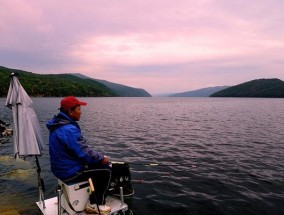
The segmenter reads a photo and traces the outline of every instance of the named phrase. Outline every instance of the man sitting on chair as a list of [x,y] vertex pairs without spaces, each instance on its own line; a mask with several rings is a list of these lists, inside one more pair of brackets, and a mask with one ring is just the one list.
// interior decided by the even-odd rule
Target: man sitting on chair
[[73,96],[69,96],[62,99],[61,102],[60,112],[49,121],[46,125],[50,132],[49,139],[49,148],[51,168],[54,175],[65,183],[74,183],[86,181],[90,178],[92,178],[95,188],[95,192],[90,195],[90,200],[86,207],[86,212],[98,213],[98,208],[101,213],[107,213],[111,211],[110,207],[105,205],[106,193],[110,182],[111,174],[111,168],[109,164],[109,157],[105,156],[102,154],[89,148],[85,140],[81,134],[81,130],[77,122],[80,120],[81,113],[81,106],[87,105],[87,103],[80,101]]

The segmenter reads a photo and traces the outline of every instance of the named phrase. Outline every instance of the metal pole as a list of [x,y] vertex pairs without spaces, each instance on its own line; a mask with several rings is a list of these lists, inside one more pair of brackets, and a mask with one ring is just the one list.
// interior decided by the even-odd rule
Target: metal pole
[[46,208],[45,203],[43,190],[43,186],[42,182],[43,182],[40,176],[41,168],[39,164],[38,157],[36,156],[35,155],[37,168],[38,179],[38,183],[39,197],[39,201],[43,203],[43,209],[45,209]]
[[58,203],[57,201],[58,205],[58,215],[61,215],[61,194],[62,190],[61,192],[61,187],[57,189],[57,197]]
[[46,208],[45,203],[43,191],[41,187],[39,189],[40,201],[42,201],[43,205],[43,209],[45,209]]
[[[123,189],[124,188],[120,187],[120,193],[121,207],[125,206],[124,205],[124,200]],[[123,214],[125,215],[125,211],[123,209]]]
[[124,204],[124,198],[123,193],[123,189],[124,188],[120,187],[120,194],[121,206],[125,205]]

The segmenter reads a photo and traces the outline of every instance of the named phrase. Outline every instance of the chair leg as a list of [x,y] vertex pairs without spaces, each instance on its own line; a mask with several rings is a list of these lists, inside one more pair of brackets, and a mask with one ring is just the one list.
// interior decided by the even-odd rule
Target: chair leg
[[58,204],[58,215],[61,215],[61,197],[62,191],[60,186],[58,186],[57,191],[57,198],[58,202],[57,200]]

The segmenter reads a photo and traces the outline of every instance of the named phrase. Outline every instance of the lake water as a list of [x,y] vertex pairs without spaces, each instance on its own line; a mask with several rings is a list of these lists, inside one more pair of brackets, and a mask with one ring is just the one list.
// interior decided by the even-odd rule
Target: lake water
[[[83,134],[93,148],[110,156],[113,161],[128,161],[136,164],[154,162],[165,166],[155,166],[131,165],[132,178],[136,180],[143,179],[143,184],[132,184],[135,191],[134,197],[126,200],[133,214],[141,215],[148,214],[154,215],[187,214],[199,215],[208,214],[250,214],[277,215],[284,214],[284,99],[224,98],[81,98],[88,102],[88,106],[84,107],[80,123]],[[36,174],[34,160],[30,159],[24,162],[17,162],[12,159],[12,138],[1,139],[0,150],[0,214],[38,214],[35,203],[38,199]],[[45,142],[48,143],[48,132],[44,125],[58,110],[60,98],[32,98],[43,131]],[[50,170],[48,144],[40,159],[42,174],[46,186],[45,199],[55,196],[56,180]],[[12,112],[4,106],[6,98],[0,98],[0,119],[12,123]]]

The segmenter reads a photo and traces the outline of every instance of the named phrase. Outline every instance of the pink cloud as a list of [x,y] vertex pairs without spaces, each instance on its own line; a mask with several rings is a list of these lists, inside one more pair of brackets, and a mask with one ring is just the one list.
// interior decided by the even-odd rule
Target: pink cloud
[[132,86],[141,87],[152,92],[185,91],[215,85],[222,85],[235,84],[255,78],[275,77],[284,79],[283,69],[284,43],[284,30],[282,26],[284,18],[284,2],[279,0],[270,1],[262,0],[254,0],[249,3],[243,0],[234,2],[222,0],[218,1],[206,0],[200,1],[182,0],[178,1],[166,0],[147,1],[147,0],[104,1],[82,0],[80,4],[76,1],[63,0],[58,2],[54,0],[49,1],[41,0],[34,1],[14,0],[3,0],[1,5],[0,12],[0,30],[1,34],[0,49],[0,65],[43,73],[55,73],[78,72],[94,77]]

